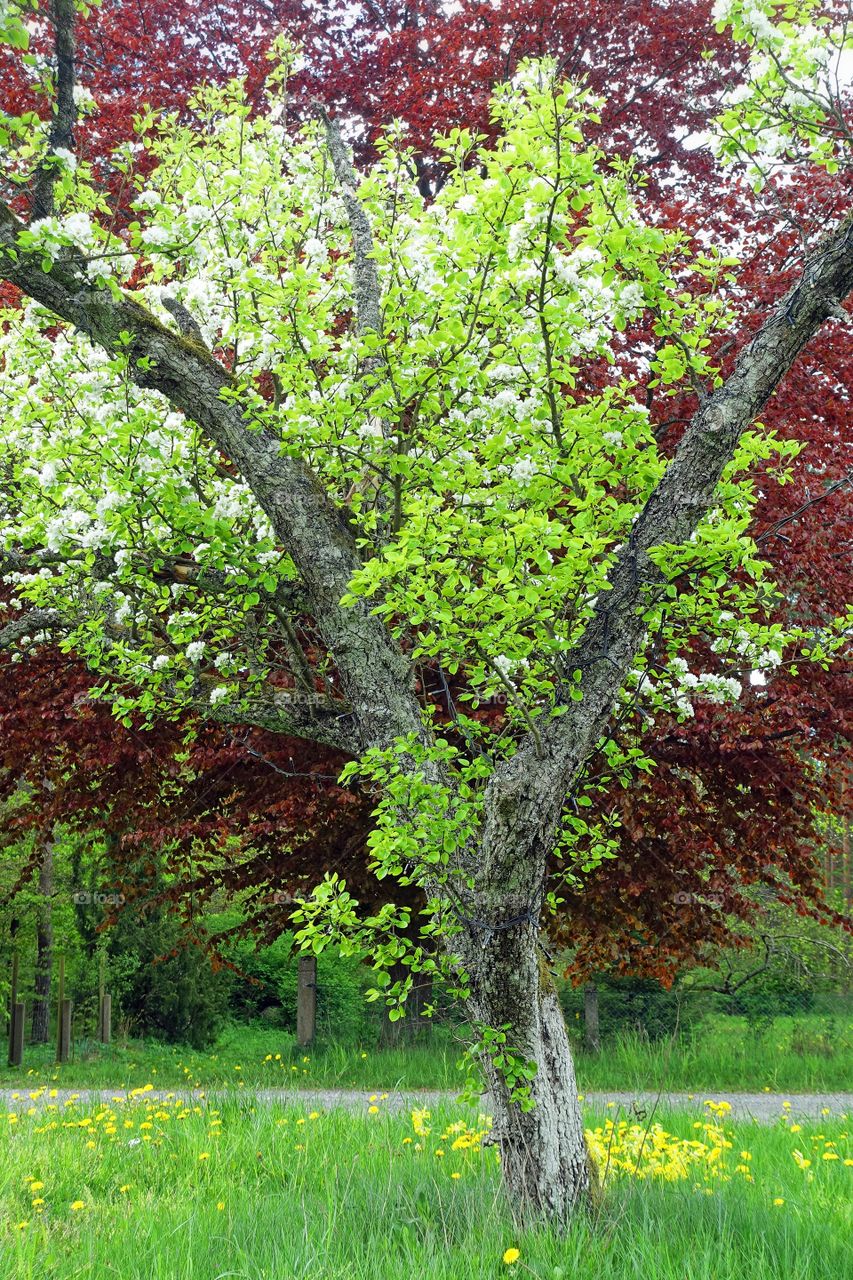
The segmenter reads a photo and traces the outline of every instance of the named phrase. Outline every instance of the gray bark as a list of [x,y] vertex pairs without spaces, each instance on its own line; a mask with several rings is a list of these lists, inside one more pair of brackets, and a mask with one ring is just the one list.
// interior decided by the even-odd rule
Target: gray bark
[[493,1027],[511,1026],[507,1047],[538,1068],[530,1087],[533,1109],[524,1111],[511,1098],[504,1075],[484,1056],[483,1067],[488,1081],[503,1178],[515,1203],[559,1220],[567,1220],[577,1205],[587,1201],[595,1177],[587,1153],[573,1062],[563,1015],[555,989],[540,959],[538,949],[538,923],[529,922],[521,928],[503,931],[488,949],[488,960],[477,969],[476,997],[472,1000],[472,1013],[481,1023]]

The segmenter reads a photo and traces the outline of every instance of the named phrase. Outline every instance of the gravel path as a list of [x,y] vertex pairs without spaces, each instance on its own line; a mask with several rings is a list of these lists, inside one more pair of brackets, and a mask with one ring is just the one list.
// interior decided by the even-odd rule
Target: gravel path
[[[734,1093],[711,1091],[692,1094],[681,1092],[654,1093],[650,1092],[593,1092],[582,1095],[584,1111],[630,1114],[638,1111],[646,1120],[655,1105],[659,1111],[682,1110],[703,1114],[705,1099],[730,1103],[730,1119],[772,1123],[785,1114],[802,1119],[819,1120],[826,1114],[837,1116],[853,1113],[853,1093],[792,1094],[770,1093]],[[387,1092],[345,1089],[255,1089],[222,1090],[157,1090],[141,1096],[154,1097],[168,1094],[192,1101],[217,1102],[236,1101],[247,1106],[257,1102],[263,1105],[364,1111],[375,1101],[383,1111],[405,1111],[411,1108],[454,1103],[456,1095],[449,1092]],[[101,1088],[82,1088],[77,1091],[60,1089],[54,1098],[43,1092],[36,1100],[31,1096],[38,1091],[0,1089],[0,1106],[9,1110],[21,1110],[51,1102],[61,1105],[71,1099],[94,1104],[126,1098],[126,1091]],[[489,1102],[484,1098],[481,1105],[487,1111]]]

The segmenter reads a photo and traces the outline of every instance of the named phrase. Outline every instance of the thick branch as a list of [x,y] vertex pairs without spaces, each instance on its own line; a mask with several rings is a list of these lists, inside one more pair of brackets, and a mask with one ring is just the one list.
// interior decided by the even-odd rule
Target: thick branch
[[56,611],[36,608],[21,614],[0,627],[0,649],[14,649],[20,646],[22,640],[44,633],[50,633],[63,625],[63,621]]
[[332,703],[318,696],[314,697],[296,692],[271,690],[266,696],[240,704],[223,701],[216,704],[199,708],[205,718],[226,724],[258,727],[280,734],[321,743],[335,750],[352,755],[359,753],[359,744],[350,709],[343,703]]
[[353,243],[354,265],[354,288],[358,335],[363,336],[371,330],[381,337],[382,331],[381,294],[376,266],[373,254],[373,236],[369,219],[357,195],[358,178],[352,163],[349,149],[344,141],[338,124],[321,105],[317,107],[325,127],[331,159],[347,213]]
[[352,710],[360,747],[387,746],[397,737],[411,733],[425,737],[409,662],[365,601],[344,608],[340,602],[361,562],[352,535],[314,474],[301,459],[281,455],[279,441],[265,427],[250,429],[252,411],[240,402],[238,384],[202,345],[169,329],[136,300],[93,285],[86,276],[85,259],[71,254],[43,272],[41,254],[20,249],[17,242],[24,225],[10,210],[0,204],[0,278],[6,279],[109,352],[126,351],[129,369],[138,386],[160,392],[174,408],[186,414],[231,461],[248,484],[294,562],[305,590],[306,609],[315,619],[340,674],[343,692]]
[[540,729],[539,743],[529,734],[515,757],[498,771],[491,782],[485,838],[487,877],[496,873],[508,850],[548,849],[568,788],[606,726],[615,701],[642,644],[645,630],[643,605],[664,580],[647,552],[664,544],[684,544],[713,505],[718,483],[742,436],[804,348],[827,318],[839,316],[840,304],[853,289],[853,215],[849,215],[809,256],[800,279],[780,302],[736,362],[733,372],[697,411],[665,473],[649,499],[609,575],[609,590],[601,592],[597,609],[580,643],[566,658],[567,669],[582,671],[583,702],[568,703],[568,711]]
[[55,35],[56,75],[56,99],[48,142],[48,153],[35,175],[32,209],[32,220],[39,220],[52,214],[54,205],[54,188],[58,174],[54,157],[58,148],[74,151],[74,127],[76,120],[76,107],[74,93],[76,80],[74,31],[76,18],[74,0],[52,0],[50,8]]

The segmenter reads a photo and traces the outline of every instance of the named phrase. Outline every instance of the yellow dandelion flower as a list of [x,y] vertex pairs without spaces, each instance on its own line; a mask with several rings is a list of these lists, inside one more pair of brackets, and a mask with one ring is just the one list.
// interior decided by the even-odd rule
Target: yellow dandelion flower
[[371,1105],[368,1109],[369,1114],[375,1114],[379,1112],[379,1108],[375,1105]]
[[453,1172],[450,1177],[454,1180],[458,1180],[461,1178],[461,1174],[458,1172]]
[[29,1179],[28,1180],[30,1183],[29,1191],[41,1191],[44,1187],[44,1183],[40,1181],[36,1181]]
[[518,1248],[512,1247],[506,1250],[503,1255],[503,1262],[507,1265],[512,1265],[517,1262],[520,1256],[520,1252]]
[[198,1156],[199,1161],[204,1161],[209,1159],[209,1152],[203,1152]]
[[785,1201],[783,1197],[776,1197],[773,1201],[773,1205],[778,1207],[784,1205]]
[[121,1194],[126,1194],[131,1188],[131,1184],[124,1184],[118,1188]]
[[225,1210],[225,1202],[220,1200],[217,1204],[217,1210],[221,1212]]
[[32,1207],[36,1207],[41,1206],[45,1204],[45,1199],[38,1197],[32,1200]]
[[313,1111],[309,1113],[308,1120],[314,1120],[320,1118],[320,1113],[317,1111]]
[[75,1212],[82,1210],[86,1207],[84,1200],[76,1200],[70,1204],[70,1211]]
[[30,1225],[28,1220],[24,1220],[16,1223],[16,1230],[24,1230]]

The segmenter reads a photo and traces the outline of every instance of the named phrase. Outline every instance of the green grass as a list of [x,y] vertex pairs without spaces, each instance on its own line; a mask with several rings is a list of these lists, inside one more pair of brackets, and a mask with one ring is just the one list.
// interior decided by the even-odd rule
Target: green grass
[[[51,1047],[28,1047],[23,1071],[0,1068],[0,1088],[47,1083],[74,1088],[88,1086],[133,1087],[151,1080],[162,1088],[188,1084],[200,1087],[330,1087],[430,1089],[459,1089],[462,1078],[456,1067],[461,1048],[446,1030],[438,1029],[412,1045],[389,1049],[319,1044],[304,1052],[288,1033],[259,1026],[230,1027],[209,1052],[134,1040],[106,1047],[78,1040],[73,1063],[57,1068]],[[763,1033],[751,1030],[744,1018],[714,1015],[676,1040],[651,1043],[637,1034],[624,1034],[609,1042],[599,1056],[577,1051],[577,1076],[583,1090],[728,1090],[809,1092],[853,1090],[853,1021],[848,1018],[813,1015],[777,1019]]]
[[773,1091],[812,1092],[853,1090],[853,1021],[848,1017],[809,1015],[776,1018],[764,1031],[752,1030],[743,1017],[712,1015],[674,1040],[651,1043],[635,1033],[625,1033],[606,1045],[606,1050],[596,1056],[579,1052],[576,1061],[578,1078],[587,1089],[745,1090],[754,1092],[768,1086]]
[[[733,1127],[723,1162],[731,1181],[714,1180],[704,1168],[681,1182],[615,1182],[594,1216],[580,1218],[564,1236],[539,1224],[516,1225],[503,1198],[494,1149],[454,1150],[440,1128],[461,1116],[476,1124],[475,1114],[455,1109],[435,1115],[430,1136],[418,1140],[407,1117],[333,1112],[311,1118],[302,1110],[251,1107],[247,1097],[224,1102],[217,1115],[200,1107],[184,1115],[147,1097],[116,1107],[115,1133],[103,1108],[46,1111],[43,1097],[15,1123],[0,1121],[0,1274],[11,1280],[263,1280],[471,1280],[515,1274],[555,1280],[783,1280],[823,1280],[846,1273],[853,1216],[853,1169],[843,1163],[852,1153],[843,1121],[793,1132],[785,1128]],[[686,1138],[698,1136],[689,1116],[660,1116],[667,1129]],[[743,1148],[751,1153],[752,1184],[733,1170]],[[501,1259],[508,1246],[520,1249],[519,1262],[510,1268]],[[801,1170],[791,1154],[796,1148],[812,1159],[811,1169]],[[827,1149],[840,1153],[834,1162],[820,1159]],[[27,1179],[45,1184],[34,1195]]]
[[462,1078],[456,1067],[462,1050],[447,1035],[436,1035],[428,1043],[390,1049],[316,1045],[307,1050],[299,1047],[289,1033],[253,1026],[228,1028],[210,1050],[197,1051],[187,1047],[135,1041],[104,1046],[94,1041],[76,1043],[74,1062],[58,1066],[53,1046],[31,1046],[27,1051],[23,1070],[0,1068],[0,1088],[44,1084],[73,1088],[91,1086],[132,1088],[151,1081],[159,1088],[186,1086],[209,1088],[354,1087],[358,1088],[459,1089]]

